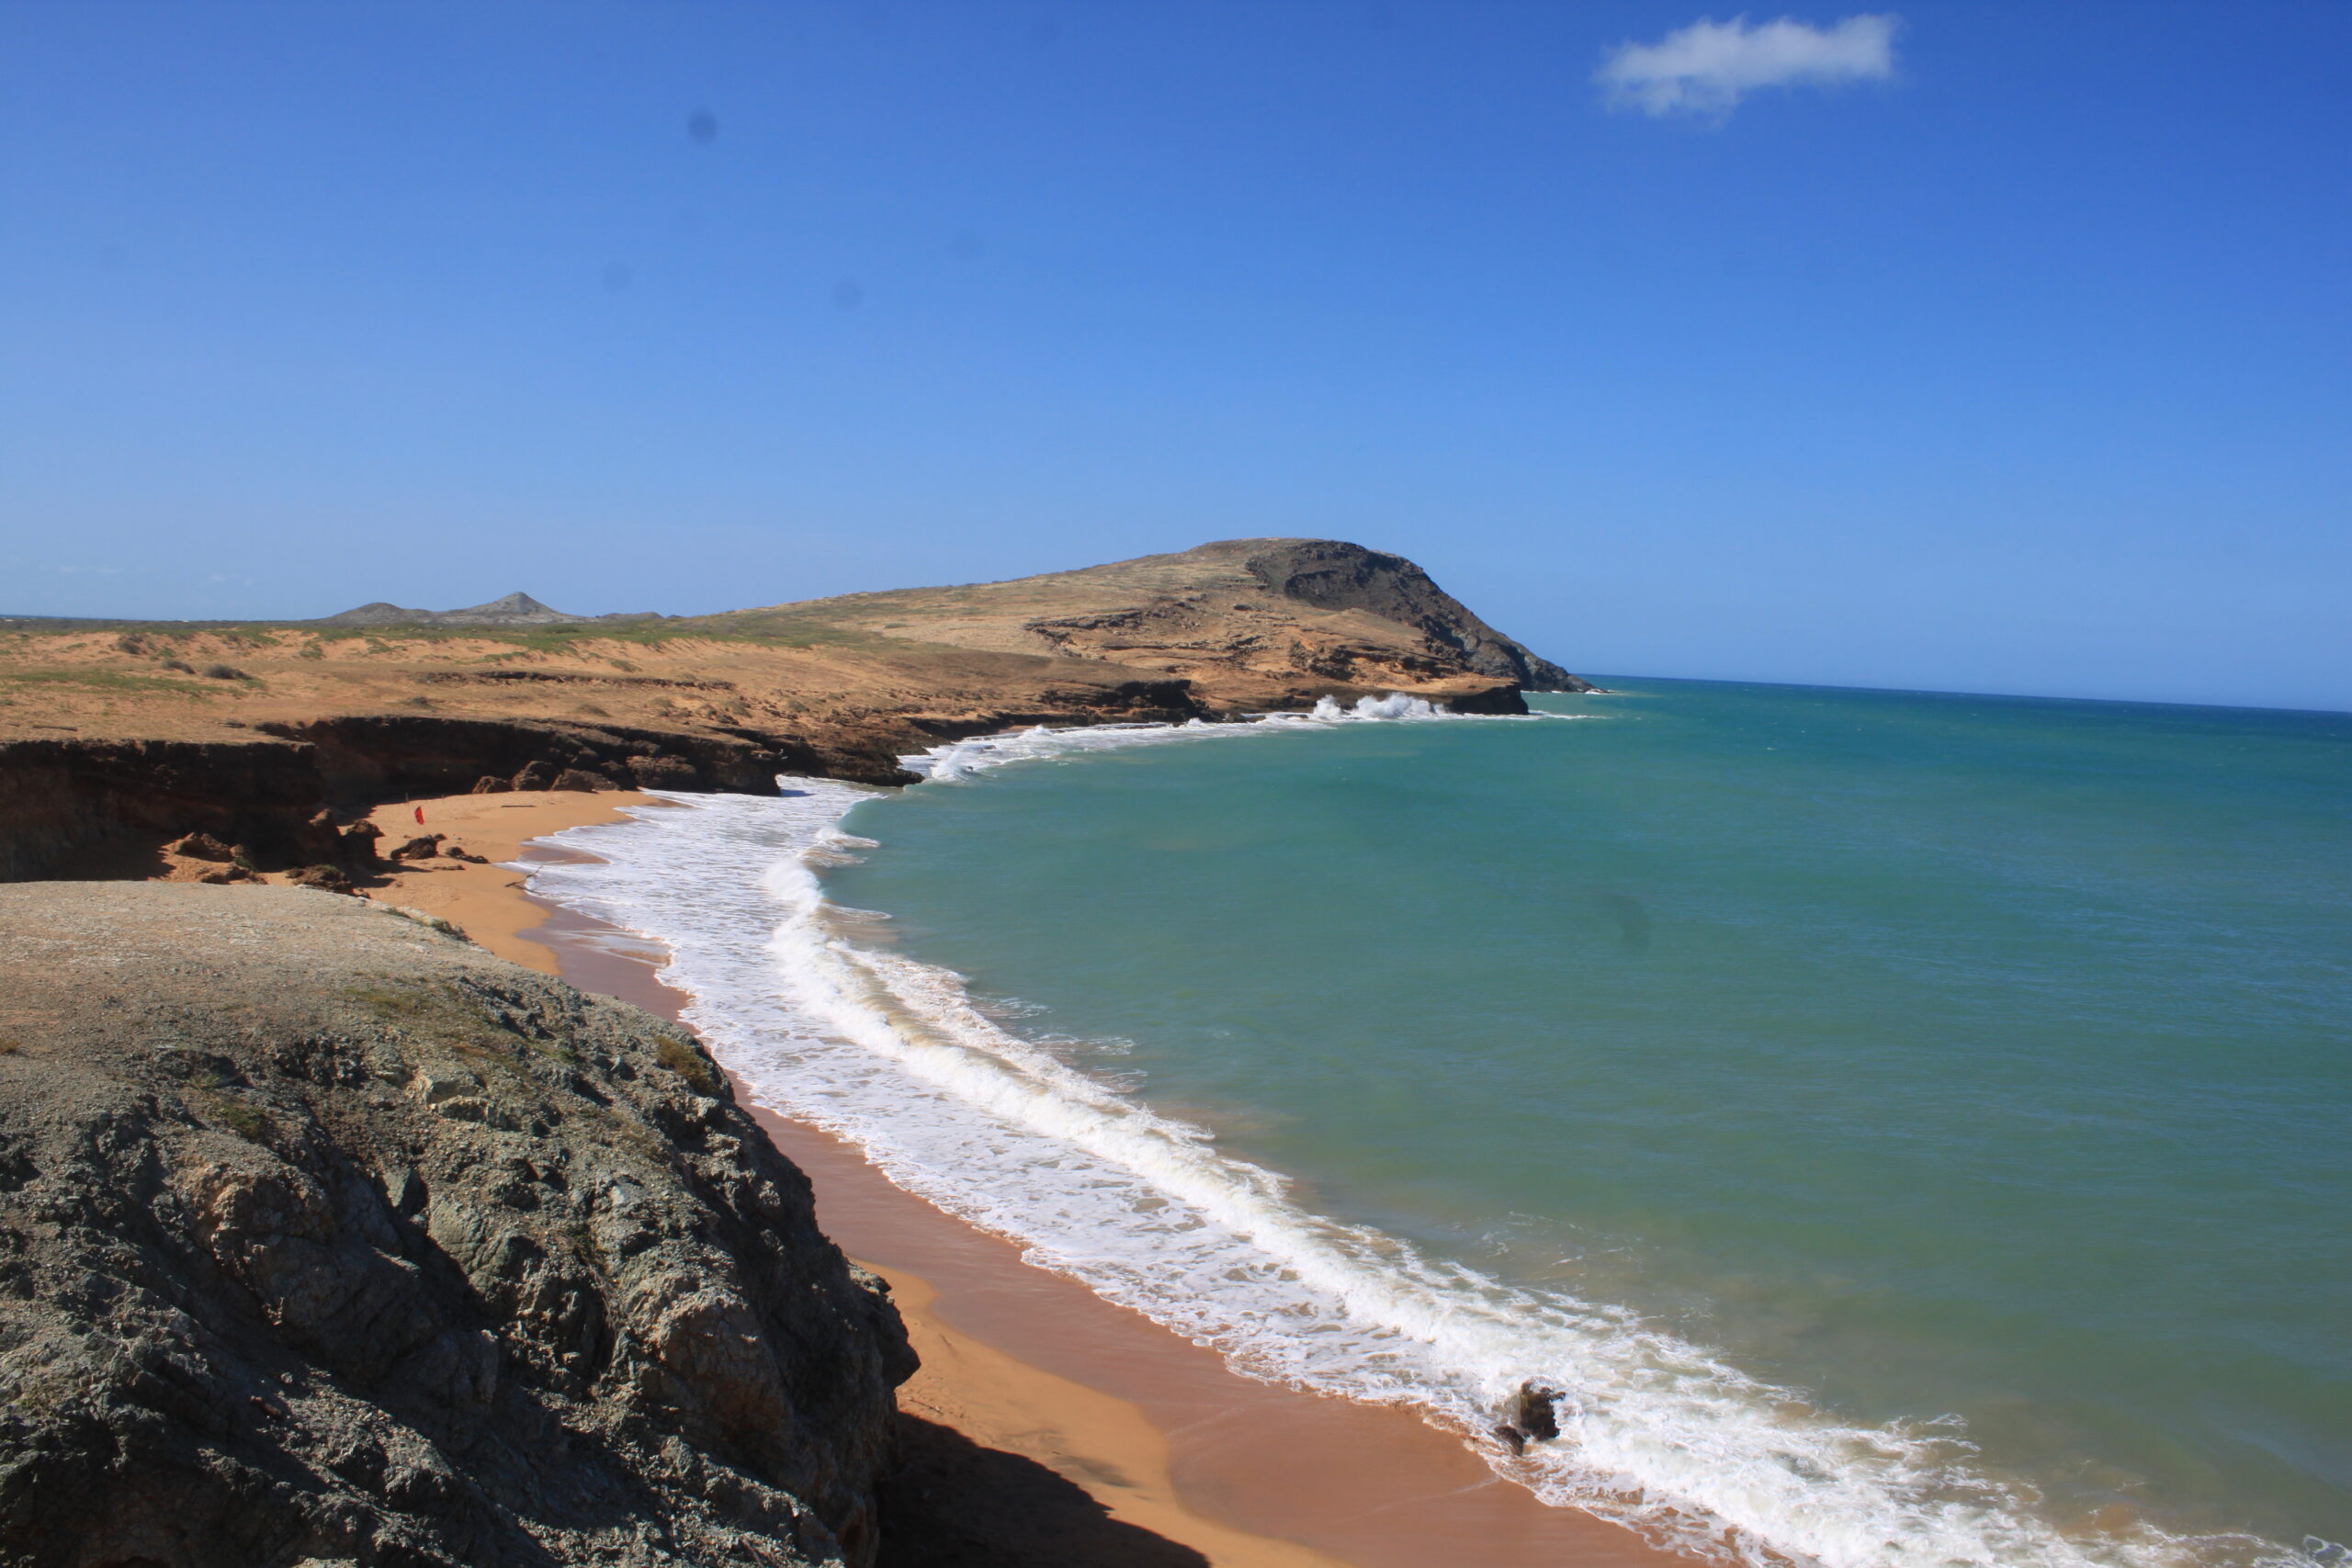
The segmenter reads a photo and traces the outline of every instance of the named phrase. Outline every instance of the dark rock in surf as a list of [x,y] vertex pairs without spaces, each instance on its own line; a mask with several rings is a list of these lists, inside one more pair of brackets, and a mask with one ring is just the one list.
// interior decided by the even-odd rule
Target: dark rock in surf
[[1522,716],[1530,711],[1519,685],[1504,683],[1472,692],[1459,694],[1446,697],[1442,705],[1445,711],[1464,715]]
[[1511,1424],[1525,1434],[1529,1441],[1545,1441],[1556,1438],[1559,1433],[1555,1403],[1562,1396],[1559,1391],[1530,1382],[1522,1383],[1513,1405]]

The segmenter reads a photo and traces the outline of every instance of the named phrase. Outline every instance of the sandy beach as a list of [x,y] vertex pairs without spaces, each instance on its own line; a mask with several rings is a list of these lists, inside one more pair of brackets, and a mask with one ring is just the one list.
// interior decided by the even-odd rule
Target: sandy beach
[[[849,1145],[761,1108],[739,1080],[737,1093],[815,1184],[820,1224],[849,1252],[889,1279],[924,1367],[899,1393],[907,1461],[888,1498],[895,1523],[885,1562],[1254,1568],[1419,1568],[1436,1562],[1489,1568],[1544,1563],[1613,1568],[1681,1562],[1589,1515],[1546,1507],[1462,1445],[1408,1414],[1319,1397],[1237,1376],[1215,1355],[1060,1277],[1025,1264],[1012,1243],[975,1230],[893,1186]],[[383,806],[375,815],[388,848],[422,833],[440,833],[489,864],[439,858],[405,863],[367,896],[446,919],[499,955],[673,1018],[687,998],[660,983],[661,951],[600,922],[530,897],[514,863],[562,860],[577,852],[532,840],[566,828],[618,819],[621,807],[662,804],[637,793],[552,793],[458,796]]]

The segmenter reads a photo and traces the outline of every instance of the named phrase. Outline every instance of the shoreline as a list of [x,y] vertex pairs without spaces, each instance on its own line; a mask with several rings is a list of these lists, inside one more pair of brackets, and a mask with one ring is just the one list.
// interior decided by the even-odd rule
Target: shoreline
[[[1016,1455],[1080,1489],[1130,1537],[1119,1544],[1034,1538],[986,1561],[1027,1563],[1207,1562],[1237,1568],[1414,1568],[1437,1561],[1469,1568],[1518,1568],[1537,1562],[1621,1568],[1687,1562],[1596,1517],[1548,1506],[1491,1471],[1464,1443],[1404,1410],[1366,1405],[1242,1378],[1216,1356],[1063,1277],[1025,1263],[1013,1243],[978,1230],[894,1186],[851,1145],[768,1110],[736,1078],[736,1096],[817,1188],[820,1226],[849,1253],[889,1279],[926,1367],[900,1393],[901,1408],[922,1427],[951,1432],[999,1460]],[[620,792],[542,797],[459,796],[380,808],[385,833],[415,833],[414,804],[426,808],[425,831],[443,831],[499,864],[416,865],[372,895],[452,921],[493,953],[674,1020],[687,998],[658,977],[666,954],[654,943],[528,893],[514,865],[594,859],[571,849],[530,841],[564,828],[621,819],[618,807],[664,804],[649,795]]]

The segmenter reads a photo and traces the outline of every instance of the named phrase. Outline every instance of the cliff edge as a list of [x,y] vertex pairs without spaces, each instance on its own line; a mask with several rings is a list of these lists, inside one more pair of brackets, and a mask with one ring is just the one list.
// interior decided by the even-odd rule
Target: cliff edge
[[808,1183],[736,1105],[715,1066],[675,1029],[629,1006],[581,993],[378,906],[319,892],[175,885],[47,883],[0,886],[0,1562],[77,1568],[292,1568],[309,1562],[379,1565],[870,1563],[877,1542],[872,1491],[888,1446],[892,1388],[914,1365],[887,1294],[817,1231]]

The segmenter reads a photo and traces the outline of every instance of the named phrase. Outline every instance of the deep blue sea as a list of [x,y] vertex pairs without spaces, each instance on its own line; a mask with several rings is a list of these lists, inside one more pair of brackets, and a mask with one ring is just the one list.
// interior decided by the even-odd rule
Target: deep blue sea
[[[1445,718],[1401,704],[1252,726],[1048,734],[944,749],[923,761],[933,782],[886,795],[810,781],[784,801],[711,796],[576,839],[613,863],[543,874],[549,890],[667,942],[706,1032],[767,1096],[862,1143],[902,1183],[1266,1376],[1420,1408],[1537,1492],[1727,1560],[1845,1564],[2241,1563],[2301,1561],[2352,1529],[2352,716],[1625,679],[1522,719]],[[1523,1380],[1558,1391],[1562,1438],[1517,1455],[1483,1435]]]

